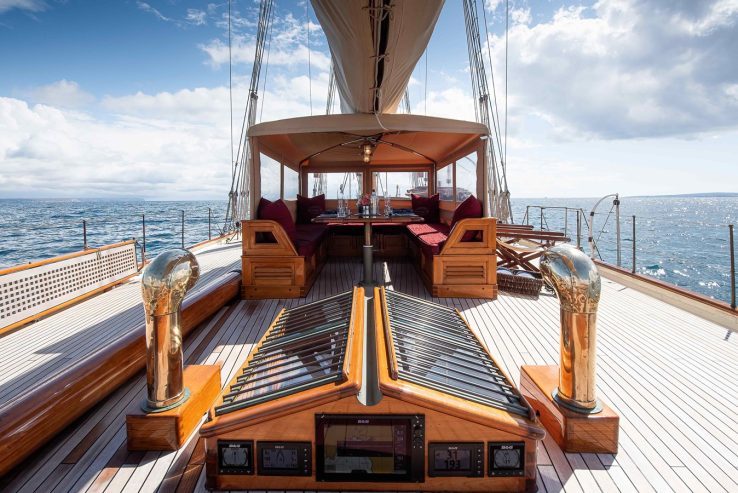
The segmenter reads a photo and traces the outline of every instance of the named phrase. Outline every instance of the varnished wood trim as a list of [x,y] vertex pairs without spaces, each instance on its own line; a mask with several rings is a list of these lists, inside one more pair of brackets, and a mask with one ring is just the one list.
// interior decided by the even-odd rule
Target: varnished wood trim
[[[273,334],[277,322],[283,314],[286,308],[281,308],[259,341],[253,345],[251,350],[242,367],[247,367],[263,344],[267,337]],[[216,419],[214,408],[219,405],[223,405],[223,394],[230,392],[231,387],[235,385],[241,373],[240,372],[236,372],[228,384],[224,386],[214,405],[209,409],[209,416],[211,420]]]
[[345,380],[349,379],[352,366],[353,351],[358,347],[361,351],[361,345],[354,346],[354,342],[355,334],[362,329],[357,325],[361,323],[363,328],[364,318],[364,289],[361,287],[354,287],[353,292],[351,317],[349,327],[348,341],[344,358],[344,363],[342,371]]
[[714,308],[738,316],[738,309],[732,309],[729,304],[706,296],[657,279],[632,272],[624,268],[620,267],[598,260],[594,260],[595,264],[601,267],[618,273],[626,277],[632,278],[658,287],[682,296],[709,306],[710,308]]
[[[56,434],[144,368],[146,354],[144,328],[142,324],[109,345],[102,348],[30,390],[26,394],[0,409],[0,477],[5,474]],[[241,273],[233,272],[226,275],[217,283],[184,302],[182,309],[183,336],[188,335],[194,328],[220,309],[224,304],[238,295]]]
[[485,353],[493,362],[499,371],[512,386],[514,393],[529,407],[529,419],[532,421],[536,421],[536,416],[534,411],[518,388],[514,387],[514,382],[504,370],[503,368],[489,351],[487,347],[483,342],[476,330],[471,326],[461,312],[456,307],[454,309],[459,317],[464,323],[469,331],[474,337],[483,349]]
[[378,358],[379,384],[382,394],[401,400],[407,403],[414,404],[485,426],[529,439],[540,440],[546,435],[544,429],[535,421],[471,401],[400,380],[393,380],[389,371],[390,366],[386,350],[388,342],[384,331],[377,331],[377,347],[386,349],[377,351]]
[[[439,255],[443,256],[454,255],[471,255],[476,256],[495,255],[496,241],[496,219],[492,218],[467,218],[457,222],[449,234],[446,242],[441,250]],[[462,241],[464,235],[468,232],[474,232],[476,231],[482,231],[482,237],[481,241]]]
[[650,277],[639,274],[635,274],[625,269],[599,261],[595,260],[603,276],[628,287],[645,293],[664,302],[708,320],[734,331],[738,331],[738,309],[732,309],[729,304],[708,297]]
[[376,311],[375,319],[380,325],[384,333],[386,342],[385,346],[387,352],[389,375],[394,380],[398,380],[398,372],[396,356],[387,306],[385,287],[377,288],[375,290],[374,298],[382,301],[374,306]]
[[[298,255],[296,248],[282,226],[275,221],[269,220],[248,220],[242,222],[243,240],[242,244],[243,256],[256,256],[297,257]],[[271,233],[275,239],[276,243],[257,243],[256,238],[257,233]]]
[[[214,408],[209,411],[210,420],[200,428],[200,436],[207,438],[237,430],[243,427],[270,420],[306,409],[339,400],[346,397],[358,395],[362,382],[362,375],[364,320],[363,312],[364,300],[364,288],[356,288],[354,292],[354,301],[360,308],[360,315],[353,320],[354,333],[350,343],[352,347],[350,368],[348,380],[338,384],[332,383],[242,409],[215,417]],[[228,392],[230,385],[224,388],[224,393]],[[216,402],[222,403],[222,394]]]

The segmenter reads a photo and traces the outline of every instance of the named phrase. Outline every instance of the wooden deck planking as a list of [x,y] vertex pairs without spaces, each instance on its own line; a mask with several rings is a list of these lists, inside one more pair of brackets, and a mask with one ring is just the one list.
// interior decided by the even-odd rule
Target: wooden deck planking
[[[564,454],[549,437],[540,447],[538,484],[543,491],[736,491],[738,457],[735,452],[738,435],[731,426],[738,418],[738,412],[728,405],[738,385],[729,378],[738,370],[736,342],[724,339],[725,329],[612,282],[604,281],[599,323],[598,392],[621,416],[621,449],[616,458],[607,454]],[[24,477],[29,491],[89,486],[89,491],[153,490],[190,491],[203,485],[204,473],[195,435],[179,453],[134,456],[132,463],[120,462],[125,452],[125,438],[120,436],[123,411],[143,396],[143,385],[139,377],[140,385],[128,384],[129,392],[115,394],[109,400],[118,399],[117,403],[92,412],[80,426],[87,426],[88,433],[68,433],[64,453],[48,451],[43,464]],[[440,299],[436,301],[459,309],[510,377],[518,381],[520,364],[555,364],[558,360],[558,302],[550,296],[541,296],[540,300],[502,294],[496,302],[467,299]],[[215,316],[207,328],[200,329],[187,343],[189,362],[219,362],[223,365],[222,380],[227,381],[240,366],[252,347],[281,307],[295,306],[348,290],[361,274],[361,263],[356,259],[328,262],[306,299],[240,302]],[[431,300],[408,262],[376,262],[375,275],[384,277],[388,287]],[[97,437],[102,444],[85,449],[78,448],[88,435]],[[692,387],[706,379],[703,389]]]
[[[143,325],[143,311],[138,276],[126,283],[36,322],[0,338],[0,401],[5,405],[20,395],[27,386],[39,380],[48,378],[74,363],[90,352],[118,338],[124,333]],[[221,276],[229,271],[240,267],[240,244],[217,246],[198,254],[202,274],[201,279],[188,297],[195,295]]]

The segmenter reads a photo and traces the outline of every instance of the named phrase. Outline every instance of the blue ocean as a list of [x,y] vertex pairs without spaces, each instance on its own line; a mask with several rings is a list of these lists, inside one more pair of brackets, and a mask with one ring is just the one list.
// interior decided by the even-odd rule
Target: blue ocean
[[[142,215],[146,215],[146,256],[152,256],[165,249],[182,246],[182,215],[184,210],[184,244],[188,246],[218,235],[224,221],[226,201],[180,201],[32,200],[7,199],[0,202],[0,268],[21,264],[80,250],[84,246],[83,221],[86,221],[88,246],[95,247],[134,238],[141,243],[143,239]],[[738,197],[623,197],[620,204],[621,234],[621,266],[632,269],[632,216],[636,216],[636,271],[724,301],[730,301],[730,260],[728,224],[738,224]],[[577,241],[576,213],[557,208],[583,209],[586,219],[598,199],[590,198],[568,199],[534,199],[518,198],[513,200],[513,214],[516,223],[526,222],[547,229],[566,231],[573,242]],[[593,234],[598,246],[597,256],[612,264],[617,263],[615,210],[610,199],[601,203],[595,213]],[[589,253],[587,225],[581,222],[581,245]]]

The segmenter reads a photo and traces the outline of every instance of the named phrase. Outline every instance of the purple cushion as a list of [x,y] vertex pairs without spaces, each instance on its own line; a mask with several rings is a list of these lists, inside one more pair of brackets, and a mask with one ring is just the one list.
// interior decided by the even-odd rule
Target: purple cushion
[[475,196],[471,195],[461,203],[455,210],[451,223],[451,227],[453,227],[457,221],[468,218],[481,218],[483,213],[483,204]]
[[312,219],[316,217],[325,211],[325,195],[323,194],[310,198],[297,194],[297,224],[311,224]]
[[416,223],[414,224],[408,224],[406,227],[409,232],[415,236],[419,236],[427,234],[440,233],[447,235],[450,231],[450,227],[444,224],[440,223]]
[[426,223],[440,223],[439,194],[436,194],[430,197],[425,197],[414,194],[411,194],[411,206],[414,213],[424,219]]
[[[455,210],[451,223],[451,229],[459,220],[470,218],[481,218],[483,213],[483,204],[475,196],[471,195],[461,203]],[[475,232],[471,231],[467,231],[462,238],[462,241],[469,241],[473,240],[475,236]]]
[[262,197],[259,202],[257,207],[256,216],[257,219],[262,219],[261,214],[261,212],[262,208],[272,203],[271,201],[267,199]]
[[295,244],[298,254],[299,255],[305,257],[309,257],[313,255],[316,251],[319,243],[314,241],[297,240]]
[[296,227],[297,234],[296,239],[297,242],[303,241],[314,242],[318,243],[323,240],[328,230],[327,225],[321,224],[297,224]]
[[447,239],[447,235],[440,233],[430,233],[418,237],[420,249],[428,256],[438,255],[443,247]]
[[279,200],[265,204],[260,203],[260,207],[258,211],[259,218],[265,220],[271,220],[275,221],[281,225],[291,240],[295,242],[297,235],[296,227],[288,208],[280,198]]

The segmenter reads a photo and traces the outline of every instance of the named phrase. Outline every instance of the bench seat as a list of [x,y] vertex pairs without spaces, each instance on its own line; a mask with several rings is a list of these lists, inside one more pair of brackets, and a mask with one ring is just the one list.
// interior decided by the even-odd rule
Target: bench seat
[[457,221],[452,228],[444,224],[436,223],[407,225],[406,230],[411,239],[410,246],[411,256],[418,271],[431,294],[438,297],[469,297],[495,299],[497,295],[496,264],[496,220],[492,218],[468,218]]

